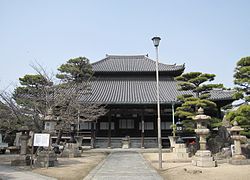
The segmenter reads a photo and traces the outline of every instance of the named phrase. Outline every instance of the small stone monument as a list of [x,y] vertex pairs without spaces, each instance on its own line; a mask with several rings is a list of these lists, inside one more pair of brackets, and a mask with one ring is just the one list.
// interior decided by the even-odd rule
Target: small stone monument
[[61,155],[63,157],[67,157],[71,158],[76,157],[80,157],[81,155],[81,153],[79,149],[79,146],[75,139],[76,128],[75,124],[72,123],[70,127],[70,140],[67,142]]
[[211,155],[211,151],[207,150],[206,147],[206,138],[209,133],[209,128],[208,130],[207,125],[208,121],[212,118],[210,116],[204,115],[204,110],[200,107],[198,110],[198,115],[197,115],[193,118],[197,123],[197,129],[195,129],[195,133],[199,136],[200,140],[199,141],[200,145],[200,149],[195,153],[195,155],[192,160],[192,165],[202,167],[213,167],[217,166],[217,163]]
[[243,164],[239,162],[242,160],[245,160],[246,158],[242,153],[241,146],[241,142],[246,141],[246,136],[244,136],[240,135],[240,131],[245,130],[239,126],[238,125],[237,121],[234,121],[234,126],[230,129],[231,135],[231,137],[234,141],[234,148],[232,154],[232,161],[231,159],[230,163],[235,164]]
[[28,141],[30,137],[29,134],[29,130],[28,126],[22,126],[19,130],[21,133],[19,140],[20,140],[21,147],[20,151],[20,155],[15,159],[11,161],[11,165],[14,166],[21,166],[30,165],[30,155],[27,155],[28,149]]
[[130,137],[128,136],[124,136],[126,137],[122,138],[122,148],[125,149],[131,148],[130,147]]

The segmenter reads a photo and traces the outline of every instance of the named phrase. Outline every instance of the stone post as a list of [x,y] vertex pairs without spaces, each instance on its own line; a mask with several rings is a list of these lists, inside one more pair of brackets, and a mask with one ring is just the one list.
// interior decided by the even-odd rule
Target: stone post
[[197,115],[193,118],[197,123],[197,129],[195,129],[195,133],[199,136],[200,149],[198,150],[193,158],[192,163],[194,166],[205,167],[214,167],[217,165],[216,162],[212,156],[211,158],[211,153],[210,151],[206,149],[206,138],[209,133],[209,128],[208,130],[207,125],[208,121],[212,118],[210,116],[204,115],[204,110],[201,108],[199,108],[198,111],[198,115]]

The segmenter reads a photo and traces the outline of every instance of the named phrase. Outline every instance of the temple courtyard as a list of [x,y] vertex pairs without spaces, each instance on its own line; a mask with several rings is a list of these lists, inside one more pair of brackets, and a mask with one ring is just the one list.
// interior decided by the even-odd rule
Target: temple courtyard
[[163,167],[160,171],[158,168],[158,156],[157,149],[146,149],[142,150],[138,149],[131,149],[127,150],[117,149],[106,149],[105,151],[101,149],[99,150],[90,150],[83,152],[81,157],[77,158],[58,158],[58,165],[54,167],[44,168],[38,168],[32,169],[28,166],[24,167],[25,166],[16,167],[10,166],[10,160],[16,155],[0,155],[0,180],[11,179],[59,179],[63,180],[94,179],[153,179],[182,180],[188,179],[197,180],[205,179],[212,180],[246,180],[250,179],[250,165],[232,165],[228,163],[226,159],[222,160],[218,160],[218,167],[202,168],[191,165],[191,158],[181,162],[176,161],[168,151],[163,151]]

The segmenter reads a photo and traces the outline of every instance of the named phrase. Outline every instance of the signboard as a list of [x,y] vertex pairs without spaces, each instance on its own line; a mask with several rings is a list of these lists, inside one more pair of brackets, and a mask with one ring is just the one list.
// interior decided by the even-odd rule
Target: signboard
[[48,147],[50,142],[50,134],[39,133],[35,133],[34,135],[34,139],[33,143],[34,142],[33,146],[39,146]]

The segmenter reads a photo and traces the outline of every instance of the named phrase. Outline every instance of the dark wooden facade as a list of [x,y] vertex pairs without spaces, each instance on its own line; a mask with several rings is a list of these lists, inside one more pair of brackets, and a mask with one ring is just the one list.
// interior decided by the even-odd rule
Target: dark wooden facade
[[[80,130],[83,134],[89,131],[91,132],[92,146],[96,145],[96,147],[117,147],[121,146],[121,142],[124,137],[130,137],[132,143],[134,141],[134,147],[157,147],[157,129],[156,96],[155,62],[146,56],[108,56],[102,60],[92,64],[96,79],[92,81],[92,92],[90,95],[81,97],[81,101],[85,101],[104,104],[107,106],[108,112],[105,116],[100,118],[97,122],[92,123],[88,122],[81,124]],[[172,133],[171,126],[174,120],[172,112],[176,107],[180,105],[176,100],[178,95],[189,93],[192,92],[182,92],[177,90],[178,88],[174,77],[182,74],[185,68],[183,65],[168,65],[159,63],[159,67],[160,83],[159,81],[161,110],[162,132],[163,141],[167,141],[168,136]],[[232,100],[232,93],[230,92],[219,90],[215,90],[211,92],[211,99],[215,101],[219,108],[231,102]]]

